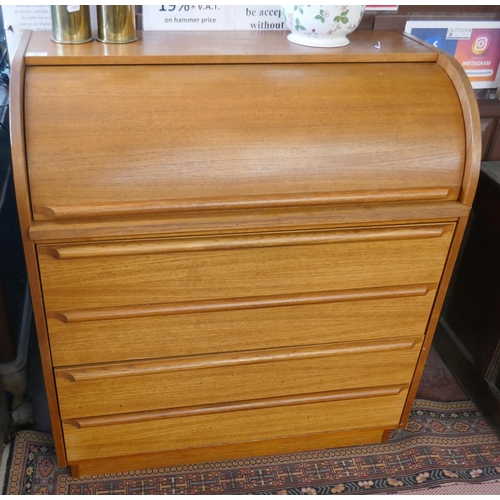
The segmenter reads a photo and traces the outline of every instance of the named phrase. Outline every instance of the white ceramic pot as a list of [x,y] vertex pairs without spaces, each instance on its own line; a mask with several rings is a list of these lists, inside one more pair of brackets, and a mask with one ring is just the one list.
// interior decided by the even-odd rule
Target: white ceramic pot
[[282,5],[282,15],[288,29],[292,30],[288,36],[288,40],[297,44],[318,47],[340,47],[349,44],[347,36],[357,28],[363,16],[365,6],[357,5]]

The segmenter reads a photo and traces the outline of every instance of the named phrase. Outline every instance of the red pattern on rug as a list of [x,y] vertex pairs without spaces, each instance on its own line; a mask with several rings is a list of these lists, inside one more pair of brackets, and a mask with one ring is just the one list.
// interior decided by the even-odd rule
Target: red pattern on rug
[[395,431],[387,443],[372,445],[340,448],[236,460],[169,467],[72,479],[68,470],[57,467],[52,437],[47,434],[25,431],[18,433],[12,447],[4,494],[11,494],[291,494],[359,494],[427,491],[431,488],[449,485],[488,485],[488,492],[500,493],[500,445],[500,442],[471,402],[444,403],[416,400],[406,429]]

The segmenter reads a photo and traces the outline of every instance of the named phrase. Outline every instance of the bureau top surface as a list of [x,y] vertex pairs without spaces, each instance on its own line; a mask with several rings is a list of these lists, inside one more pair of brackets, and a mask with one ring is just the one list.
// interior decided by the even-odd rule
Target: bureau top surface
[[318,48],[301,46],[287,41],[287,31],[234,31],[214,32],[210,31],[190,32],[176,31],[154,32],[138,32],[139,39],[136,43],[122,44],[106,44],[96,41],[78,45],[59,44],[51,42],[51,32],[33,32],[25,56],[26,65],[90,65],[127,64],[208,64],[231,63],[287,63],[314,62],[318,63],[339,62],[429,62],[436,61],[438,53],[408,36],[392,31],[358,30],[349,36],[351,43],[345,47],[335,48]]

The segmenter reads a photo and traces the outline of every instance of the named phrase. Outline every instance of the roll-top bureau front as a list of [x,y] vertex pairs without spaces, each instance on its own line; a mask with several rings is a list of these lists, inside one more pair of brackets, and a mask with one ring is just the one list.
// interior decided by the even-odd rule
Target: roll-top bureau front
[[32,208],[35,220],[146,214],[184,210],[316,205],[362,201],[457,200],[463,176],[464,158],[464,122],[459,101],[448,75],[435,64],[417,63],[381,64],[292,64],[140,66],[28,67],[26,78],[26,141]]
[[[12,123],[16,189],[54,435],[60,464],[70,466],[76,475],[383,441],[391,429],[406,425],[464,229],[477,180],[478,158],[478,118],[472,91],[463,71],[448,57],[403,34],[361,31],[353,33],[351,45],[336,50],[295,47],[280,33],[234,33],[234,44],[222,33],[143,33],[137,43],[119,47],[94,44],[67,47],[54,44],[46,33],[25,34],[13,70]],[[379,39],[383,50],[373,48]]]

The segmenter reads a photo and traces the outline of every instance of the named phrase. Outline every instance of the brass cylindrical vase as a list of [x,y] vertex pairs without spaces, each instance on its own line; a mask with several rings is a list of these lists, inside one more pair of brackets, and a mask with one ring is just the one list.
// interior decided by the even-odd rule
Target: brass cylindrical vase
[[98,34],[97,40],[106,43],[127,43],[137,41],[136,31],[135,6],[125,5],[99,5],[97,8]]
[[90,9],[88,5],[71,6],[65,5],[51,5],[52,29],[52,41],[65,44],[76,44],[89,42],[93,40],[91,32]]

